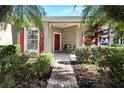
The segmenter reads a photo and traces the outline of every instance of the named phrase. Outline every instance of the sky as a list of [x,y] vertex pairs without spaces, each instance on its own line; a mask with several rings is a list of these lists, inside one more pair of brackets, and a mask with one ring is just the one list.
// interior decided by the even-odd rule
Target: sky
[[82,7],[83,6],[78,6],[80,5],[76,6],[75,11],[74,9],[74,5],[44,5],[41,7],[45,8],[45,10],[47,14],[47,16],[80,16],[81,15]]

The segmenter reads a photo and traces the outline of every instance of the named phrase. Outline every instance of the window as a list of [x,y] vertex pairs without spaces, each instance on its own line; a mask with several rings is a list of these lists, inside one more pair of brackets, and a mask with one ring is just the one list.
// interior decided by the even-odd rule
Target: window
[[38,31],[36,30],[29,30],[31,31],[27,31],[27,49],[30,50],[38,50]]

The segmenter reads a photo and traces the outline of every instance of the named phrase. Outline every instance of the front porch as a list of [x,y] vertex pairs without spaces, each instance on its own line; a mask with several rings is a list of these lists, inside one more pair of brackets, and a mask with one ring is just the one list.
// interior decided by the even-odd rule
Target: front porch
[[65,45],[70,45],[71,48],[69,49],[73,50],[74,47],[77,47],[82,45],[82,32],[86,30],[85,29],[84,23],[81,27],[80,22],[81,24],[80,20],[81,21],[79,17],[48,17],[43,19],[44,23],[44,50],[46,52],[59,53],[63,53],[63,52]]
[[73,23],[74,24],[70,23],[60,23],[62,24],[58,23],[59,24],[55,23],[51,23],[48,32],[49,30],[48,35],[47,39],[50,41],[48,41],[48,45],[47,48],[48,46],[48,51],[54,53],[71,53],[73,52],[75,47],[77,47],[81,45],[80,43],[81,41],[81,36],[80,38],[81,33],[80,29],[79,24]]

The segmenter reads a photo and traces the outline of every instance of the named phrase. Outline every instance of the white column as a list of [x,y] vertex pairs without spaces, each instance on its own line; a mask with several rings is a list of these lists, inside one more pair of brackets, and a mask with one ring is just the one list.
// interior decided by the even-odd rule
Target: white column
[[85,46],[84,41],[85,39],[84,32],[82,32],[83,34],[82,39],[83,37],[82,43],[83,41],[83,46]]
[[76,47],[79,47],[80,45],[80,33],[79,26],[76,26]]
[[52,44],[53,46],[53,41],[52,36],[53,38],[52,28],[53,27],[49,26],[49,33],[48,31],[49,37],[49,51],[52,52],[53,52],[52,49],[53,51]]
[[86,28],[85,29],[86,26],[82,24],[81,26],[80,24],[80,34],[81,36],[80,41],[82,46],[85,46],[84,42],[85,38],[85,35],[84,35]]
[[79,46],[84,46],[84,41],[83,43],[84,38],[84,34],[82,26],[79,26]]
[[46,22],[43,24],[44,26],[43,25],[44,29],[43,27],[44,35],[44,50],[45,52],[49,52],[49,37],[48,30],[49,32],[48,22]]

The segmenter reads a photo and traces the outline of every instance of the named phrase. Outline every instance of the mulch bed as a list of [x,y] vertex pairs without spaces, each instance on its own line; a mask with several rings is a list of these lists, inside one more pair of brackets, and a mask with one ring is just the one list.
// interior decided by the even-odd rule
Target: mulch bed
[[[109,76],[110,72],[109,74],[104,74],[106,73],[107,73],[108,70],[106,69],[101,69],[103,70],[102,72],[100,67],[99,69],[99,67],[95,65],[83,64],[72,63],[71,65],[72,65],[76,78],[77,82],[79,88],[123,88],[124,86],[124,82],[123,80],[121,81],[120,82],[118,78]],[[104,70],[104,73],[103,72]]]
[[83,64],[78,64],[77,68],[75,63],[75,66],[74,64],[72,65],[76,78],[79,88],[99,88],[106,87],[100,83],[100,79],[98,71],[97,73],[97,68],[93,67],[94,66],[86,68],[84,67],[86,66],[80,66]]
[[50,67],[49,71],[47,72],[49,73],[47,73],[41,78],[27,81],[22,83],[15,86],[15,88],[46,88],[48,83],[49,79],[50,78],[53,67]]

